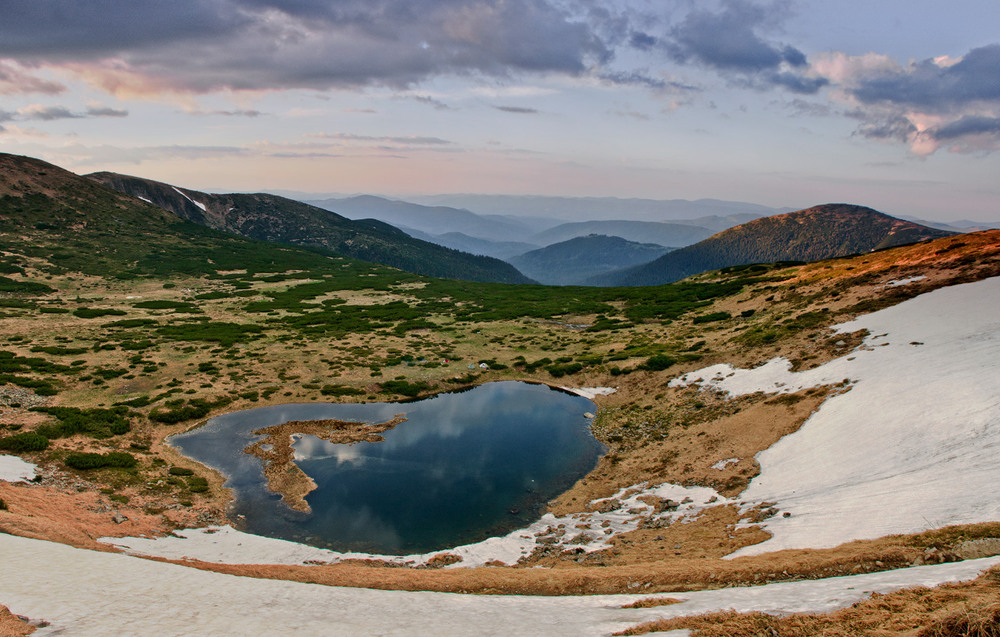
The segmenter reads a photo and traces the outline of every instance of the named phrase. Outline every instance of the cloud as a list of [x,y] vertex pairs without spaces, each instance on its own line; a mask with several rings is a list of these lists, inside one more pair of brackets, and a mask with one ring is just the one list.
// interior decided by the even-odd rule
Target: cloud
[[37,104],[20,108],[14,113],[4,112],[0,113],[0,121],[6,120],[22,120],[51,121],[65,119],[78,119],[100,117],[124,117],[128,116],[128,111],[99,105],[89,105],[85,111],[75,112],[64,106],[46,106]]
[[714,70],[729,78],[736,84],[747,88],[764,89],[779,87],[801,94],[814,94],[829,83],[824,77],[807,77],[808,64],[805,53],[793,46],[770,41],[762,35],[775,27],[789,12],[789,3],[781,0],[767,4],[754,3],[747,0],[723,0],[718,11],[695,9],[673,26],[660,42],[646,34],[635,34],[630,42],[639,48],[649,48],[656,42],[676,62],[684,64],[697,64]]
[[187,114],[199,116],[212,116],[235,117],[242,117],[255,118],[264,114],[261,111],[253,109],[238,109],[234,110],[189,110],[185,111]]
[[365,142],[388,143],[399,145],[414,146],[430,146],[449,145],[454,142],[438,137],[424,136],[371,136],[343,133],[317,133],[309,136],[313,138],[333,140],[345,142]]
[[30,71],[11,61],[0,59],[0,95],[27,94],[33,93],[54,95],[62,92],[66,89],[64,85],[37,77]]
[[652,77],[643,71],[610,71],[597,74],[598,79],[614,85],[625,86],[637,86],[644,87],[658,91],[667,91],[676,93],[695,92],[701,90],[697,87],[689,84]]
[[539,112],[537,109],[525,107],[499,105],[493,107],[497,110],[509,113],[518,114],[538,114]]
[[899,64],[884,56],[870,55],[853,57],[838,53],[819,57],[811,67],[815,77],[825,77],[839,85],[835,95],[853,107],[849,115],[860,121],[856,134],[872,139],[908,144],[913,153],[924,156],[934,153],[945,144],[953,152],[992,152],[1000,148],[1000,43],[973,49],[959,59],[945,56]]
[[[520,72],[582,74],[595,64],[607,61],[614,53],[598,33],[585,12],[573,11],[557,0],[363,0],[180,0],[170,3],[139,3],[122,0],[42,0],[19,3],[19,10],[6,13],[0,27],[0,57],[34,68],[43,66],[68,68],[92,83],[116,94],[296,88],[330,89],[380,85],[401,88],[441,74],[505,76]],[[36,83],[33,90],[56,90],[56,86]]]
[[910,64],[906,67],[868,74],[857,78],[857,85],[848,90],[862,104],[888,104],[936,112],[963,107],[973,102],[982,101],[995,103],[1000,102],[1000,43],[971,50],[958,62],[948,59],[930,59]]

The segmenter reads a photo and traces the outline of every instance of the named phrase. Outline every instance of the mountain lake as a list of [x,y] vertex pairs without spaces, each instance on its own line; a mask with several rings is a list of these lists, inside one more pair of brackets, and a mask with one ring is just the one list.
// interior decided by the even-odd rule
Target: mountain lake
[[[392,555],[424,553],[479,541],[527,526],[541,516],[547,503],[594,468],[605,447],[591,435],[588,414],[597,408],[589,399],[543,385],[505,380],[411,402],[276,405],[235,412],[213,418],[204,426],[168,439],[184,455],[223,473],[236,498],[230,513],[243,531],[340,551]],[[407,420],[382,433],[384,441],[334,444],[310,435],[299,435],[292,446],[295,462],[318,486],[305,498],[312,512],[294,511],[268,488],[262,460],[243,451],[264,437],[252,431],[286,422],[330,419],[371,423],[387,422],[402,413]]]

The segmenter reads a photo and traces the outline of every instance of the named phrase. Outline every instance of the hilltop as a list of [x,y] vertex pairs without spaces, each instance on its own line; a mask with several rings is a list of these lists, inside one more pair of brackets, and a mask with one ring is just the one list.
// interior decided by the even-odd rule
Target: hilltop
[[602,273],[651,261],[667,252],[668,248],[652,243],[639,243],[626,240],[620,237],[593,234],[564,241],[506,259],[528,276],[544,284],[553,285],[578,285],[590,277]]
[[650,263],[592,278],[586,282],[592,285],[618,286],[625,285],[656,285],[673,282],[698,273],[731,266],[782,261],[812,261],[857,254],[949,236],[953,233],[894,218],[867,207],[847,204],[826,204],[794,212],[754,220],[718,233],[702,241],[672,252]]

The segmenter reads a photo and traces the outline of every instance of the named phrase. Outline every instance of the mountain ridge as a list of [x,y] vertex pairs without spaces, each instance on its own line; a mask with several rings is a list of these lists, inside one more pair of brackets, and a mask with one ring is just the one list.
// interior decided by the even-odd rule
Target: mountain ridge
[[615,286],[656,285],[673,282],[698,273],[732,266],[783,261],[814,261],[860,253],[950,236],[954,233],[924,226],[890,216],[867,207],[851,204],[823,204],[798,211],[754,220],[718,233],[700,242],[669,253],[649,263],[588,279],[587,285]]
[[264,193],[244,194],[210,194],[148,179],[108,172],[86,174],[88,179],[158,206],[190,222],[245,237],[273,242],[324,248],[339,254],[428,276],[489,282],[533,283],[510,265],[493,257],[476,256],[411,237],[393,226],[376,220],[351,220],[334,212],[294,200]]

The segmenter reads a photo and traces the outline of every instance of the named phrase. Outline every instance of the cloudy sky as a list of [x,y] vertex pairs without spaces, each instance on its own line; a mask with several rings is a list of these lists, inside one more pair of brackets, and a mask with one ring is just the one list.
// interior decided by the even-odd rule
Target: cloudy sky
[[371,193],[395,196],[459,192],[736,200],[798,208],[826,202],[851,202],[925,219],[1000,219],[1000,2],[984,0],[512,0],[0,0],[0,151],[40,157],[79,173],[110,169],[203,190]]

